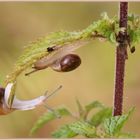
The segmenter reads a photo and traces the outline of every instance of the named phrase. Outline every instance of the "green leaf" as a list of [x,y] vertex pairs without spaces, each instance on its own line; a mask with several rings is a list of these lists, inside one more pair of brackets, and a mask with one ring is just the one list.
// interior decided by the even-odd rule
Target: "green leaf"
[[127,18],[129,21],[133,22],[135,18],[134,14],[129,14]]
[[90,138],[95,137],[96,137],[96,131],[95,127],[94,127],[86,122],[82,121],[79,121],[69,124],[63,126],[54,132],[52,134],[53,137],[58,138],[71,138],[77,135],[82,135],[86,137],[92,137]]
[[102,109],[94,115],[91,117],[90,122],[90,123],[96,127],[102,123],[103,123],[103,122],[106,118],[111,117],[112,113],[112,109],[110,108],[104,108]]
[[46,113],[42,116],[39,118],[39,119],[34,125],[30,132],[30,134],[32,134],[36,132],[39,128],[43,127],[43,125],[44,125],[50,121],[56,118],[56,114],[55,114],[52,112],[48,112]]
[[76,101],[78,108],[79,115],[81,118],[84,114],[84,110],[81,104],[77,98]]
[[132,133],[119,133],[118,139],[119,138],[136,138],[136,135]]
[[127,121],[131,114],[134,110],[134,108],[133,108],[128,112],[129,113],[124,115],[118,116],[114,116],[107,119],[105,119],[104,124],[105,132],[110,136],[115,136],[119,134],[121,130],[124,125],[125,122]]
[[44,125],[53,120],[58,118],[59,115],[60,117],[63,116],[71,115],[71,113],[67,110],[69,109],[63,108],[59,108],[57,109],[56,110],[52,112],[53,111],[49,111],[39,118],[38,120],[34,125],[30,132],[30,134],[33,134],[34,133]]
[[59,108],[55,110],[56,112],[57,113],[59,114],[57,115],[64,116],[71,115],[71,112],[66,108]]
[[69,125],[69,128],[73,131],[79,135],[82,135],[86,137],[93,138],[97,136],[96,133],[96,128],[88,123],[84,121],[79,121],[75,122]]
[[76,133],[69,128],[69,125],[65,125],[59,128],[59,129],[52,133],[52,136],[55,138],[71,138],[77,135],[77,133]]
[[114,32],[113,31],[110,35],[110,40],[112,43],[116,43],[116,37]]
[[109,18],[107,14],[107,12],[103,12],[102,14],[101,12],[101,17],[104,19],[108,20]]
[[96,108],[103,108],[105,106],[103,104],[98,101],[93,101],[93,102],[85,106],[86,111],[89,112],[93,109]]

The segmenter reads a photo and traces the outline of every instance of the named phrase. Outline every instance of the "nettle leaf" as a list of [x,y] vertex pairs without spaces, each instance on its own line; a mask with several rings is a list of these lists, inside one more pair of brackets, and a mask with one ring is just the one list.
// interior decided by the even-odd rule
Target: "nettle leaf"
[[139,43],[140,41],[140,20],[139,16],[132,14],[131,13],[128,17],[128,22],[129,20],[128,25],[127,31],[130,37],[130,41],[131,45],[135,45]]
[[106,20],[110,19],[109,18],[107,14],[107,12],[103,12],[102,14],[101,12],[101,17]]
[[96,130],[95,127],[94,127],[86,122],[82,121],[78,121],[74,122],[70,124],[65,125],[59,128],[59,129],[52,133],[52,136],[56,138],[70,138],[74,137],[78,135],[84,135],[82,136],[93,138],[97,136],[96,134]]
[[138,29],[134,31],[132,35],[132,40],[133,38],[132,42],[133,40],[133,44],[139,42],[140,42],[140,29]]
[[96,127],[102,123],[103,123],[104,120],[110,117],[111,117],[112,113],[112,109],[110,108],[104,108],[102,109],[96,113],[96,114],[92,116],[90,120],[89,119],[90,124],[94,125]]
[[129,113],[124,115],[118,116],[113,116],[107,119],[105,119],[104,124],[105,131],[107,134],[107,135],[111,136],[115,136],[119,135],[119,134],[121,130],[124,125],[125,122],[127,121],[131,114],[134,110],[134,108],[133,108],[128,112]]
[[127,15],[129,16],[127,17],[128,21],[129,21],[133,22],[135,18],[135,15],[131,13]]
[[36,123],[34,125],[30,132],[30,134],[36,133],[35,132],[39,129],[43,127],[43,126],[49,122],[62,116],[67,116],[72,114],[67,110],[69,109],[63,108],[58,108],[60,109],[56,109],[56,110],[52,112],[53,111],[49,111],[40,117]]
[[72,131],[69,127],[69,125],[65,125],[61,127],[57,130],[52,133],[52,137],[57,138],[71,138],[76,136],[78,134],[76,132]]
[[116,43],[116,37],[114,32],[113,31],[110,35],[110,40],[112,43]]
[[138,15],[131,13],[130,13],[127,18],[129,22],[130,20],[132,24],[134,24],[138,22],[139,22],[140,18],[139,20],[139,15]]
[[119,133],[118,139],[119,138],[136,138],[136,135],[132,133]]
[[93,109],[96,108],[104,108],[104,105],[98,101],[93,101],[93,102],[85,106],[86,111],[89,112]]
[[78,99],[76,99],[76,101],[78,108],[79,115],[81,118],[84,114],[84,109]]
[[82,135],[86,137],[92,138],[97,137],[96,132],[96,128],[88,123],[84,121],[79,121],[75,122],[69,125],[69,128],[73,131],[79,135]]
[[71,115],[71,112],[66,108],[59,108],[55,110],[58,115],[63,116]]
[[139,41],[140,43],[140,28],[138,28],[132,29],[132,28],[128,26],[128,33],[130,37],[131,45],[136,45]]
[[36,122],[30,132],[30,134],[32,134],[36,132],[39,128],[43,127],[43,125],[44,125],[50,121],[56,119],[57,118],[56,114],[55,114],[52,112],[48,112],[46,113],[42,116],[41,116],[37,122]]

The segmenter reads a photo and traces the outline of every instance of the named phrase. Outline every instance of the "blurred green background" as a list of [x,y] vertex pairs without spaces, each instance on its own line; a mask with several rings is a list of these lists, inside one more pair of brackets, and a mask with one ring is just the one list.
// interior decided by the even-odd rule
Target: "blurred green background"
[[[106,11],[111,17],[118,14],[118,2],[27,2],[1,2],[0,5],[0,68],[0,80],[2,85],[5,77],[12,69],[17,59],[22,52],[24,47],[31,41],[33,41],[39,37],[61,29],[69,31],[81,30],[85,28],[94,21],[100,19],[101,13]],[[43,94],[46,90],[53,91],[58,85],[63,85],[63,87],[56,96],[53,97],[48,100],[47,104],[53,108],[64,105],[68,106],[73,112],[77,111],[75,100],[77,96],[83,105],[91,102],[95,100],[99,100],[106,105],[111,107],[113,103],[114,79],[115,46],[106,42],[100,42],[95,40],[90,44],[76,51],[82,57],[82,65],[77,69],[69,73],[59,73],[49,69],[31,75],[30,77],[20,76],[18,80],[18,86],[16,92],[17,96],[22,99],[30,99]],[[126,70],[124,100],[124,111],[128,111],[130,107],[135,106],[136,109],[133,115],[125,127],[124,130],[136,133],[139,138],[140,134],[140,125],[139,127],[140,119],[140,72],[139,74],[140,65],[139,61],[140,51],[139,46],[136,46],[136,51],[133,55],[129,53],[129,58],[126,63]],[[40,107],[32,111],[16,111],[6,116],[0,116],[0,138],[25,138],[29,137],[29,131],[40,115],[47,111],[44,107]],[[50,137],[50,132],[58,127],[62,124],[70,122],[71,118],[65,118],[50,123],[42,128],[34,137]],[[132,13],[140,14],[140,3],[136,2],[129,2],[129,12]]]

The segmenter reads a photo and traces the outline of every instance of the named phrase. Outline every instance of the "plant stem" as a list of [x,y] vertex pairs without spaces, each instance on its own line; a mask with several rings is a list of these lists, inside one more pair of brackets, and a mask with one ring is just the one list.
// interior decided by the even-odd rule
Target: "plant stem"
[[115,84],[115,88],[114,99],[114,103],[113,116],[121,115],[122,114],[123,102],[123,93],[124,81],[125,65],[125,61],[127,58],[127,44],[128,46],[127,39],[127,30],[126,32],[127,26],[127,20],[128,6],[128,2],[120,2],[120,21],[119,25],[121,29],[123,26],[124,31],[120,31],[117,37],[116,37],[118,44],[117,48],[116,49],[116,67]]

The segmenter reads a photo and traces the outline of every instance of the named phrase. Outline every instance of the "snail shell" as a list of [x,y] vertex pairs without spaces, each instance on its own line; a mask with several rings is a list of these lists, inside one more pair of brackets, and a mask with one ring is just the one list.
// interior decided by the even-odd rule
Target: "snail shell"
[[0,115],[5,115],[13,111],[11,110],[13,109],[9,109],[6,105],[4,100],[4,96],[5,90],[4,88],[0,87]]
[[4,96],[5,89],[1,87],[0,88],[0,104]]
[[79,56],[75,54],[70,54],[66,55],[60,59],[58,60],[50,66],[53,70],[60,72],[67,72],[71,71],[75,69],[81,64],[81,60]]

